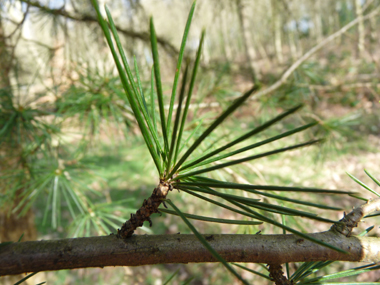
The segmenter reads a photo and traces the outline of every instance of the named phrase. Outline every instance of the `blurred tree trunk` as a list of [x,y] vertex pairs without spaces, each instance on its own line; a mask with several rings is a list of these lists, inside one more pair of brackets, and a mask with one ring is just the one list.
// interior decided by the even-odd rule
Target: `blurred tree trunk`
[[[7,203],[0,213],[0,242],[9,241],[17,241],[24,233],[23,241],[36,239],[36,233],[33,214],[30,210],[23,218],[18,216],[19,213],[11,213],[11,209],[20,202],[20,194],[22,194],[22,189],[18,189],[14,195],[13,201],[7,201]],[[11,92],[11,85],[10,74],[12,62],[12,53],[9,49],[6,36],[4,32],[3,20],[0,17],[0,89],[5,89],[7,93]],[[15,146],[3,142],[0,149],[1,160],[0,167],[0,172],[22,167],[19,161],[22,154],[22,149],[20,145]],[[5,184],[4,180],[0,180],[0,189],[5,189]],[[9,100],[10,96],[1,95],[2,100]]]
[[292,61],[294,61],[298,58],[298,54],[296,45],[295,40],[295,35],[294,37],[295,32],[291,31],[289,31],[288,34],[288,38],[290,51],[292,59]]
[[0,13],[0,89],[10,87],[10,81],[9,77],[10,67],[10,56],[11,56],[8,52],[6,42],[6,37],[4,33],[3,22],[3,21]]
[[[298,50],[297,46],[298,42],[298,38],[297,34],[299,33],[299,27],[298,20],[293,13],[289,6],[290,3],[289,3],[284,0],[282,2],[284,9],[284,23],[286,23],[287,32],[286,33],[288,41],[288,45],[290,52],[291,58],[294,62],[298,57]],[[294,28],[293,26],[294,23]]]
[[313,16],[314,28],[312,29],[316,42],[320,42],[322,40],[323,36],[322,17],[321,1],[315,1],[313,4]]
[[364,27],[364,22],[362,18],[363,16],[363,12],[361,2],[361,0],[355,0],[355,8],[356,16],[360,19],[358,25],[358,39],[357,52],[357,56],[358,58],[362,58],[364,51],[365,34]]
[[258,82],[257,75],[254,65],[254,59],[256,56],[254,48],[252,46],[252,41],[250,41],[250,35],[249,31],[250,25],[247,19],[248,18],[244,16],[244,6],[242,2],[242,0],[237,0],[236,3],[237,10],[238,14],[239,24],[242,36],[242,39],[245,57],[245,61],[248,66],[251,78],[254,83]]
[[[10,241],[17,242],[22,235],[22,241],[36,240],[37,236],[33,213],[30,209],[24,216],[19,217],[19,212],[11,212],[15,205],[19,203],[21,199],[22,189],[18,189],[13,196],[9,194],[9,200],[4,201],[5,205],[1,205],[0,218],[0,242]],[[0,89],[2,89],[9,94],[11,91],[12,93],[10,75],[12,64],[12,59],[13,55],[10,49],[15,48],[8,45],[7,41],[7,37],[4,30],[4,24],[0,13]],[[3,142],[0,146],[0,156],[1,160],[0,167],[0,173],[3,173],[12,169],[20,168],[19,158],[22,154],[22,150],[20,145],[16,146]],[[1,284],[13,284],[23,278],[23,275],[16,275],[1,278]],[[5,180],[0,178],[0,194],[4,194],[7,186]],[[9,96],[2,94],[0,103],[5,103],[4,100],[11,100]]]
[[[0,242],[9,241],[16,241],[24,234],[23,240],[36,240],[36,233],[33,214],[30,210],[24,217],[18,217],[18,213],[10,213],[13,206],[18,204],[20,195],[22,193],[22,189],[18,189],[13,196],[14,197],[13,201],[9,201],[2,209],[0,213]],[[11,85],[10,74],[14,47],[7,43],[7,37],[5,33],[3,20],[0,14],[0,89],[6,89],[5,92],[10,93],[11,91]],[[0,149],[0,156],[2,157],[0,165],[0,172],[22,167],[19,161],[22,154],[22,150],[21,145],[8,144],[3,142]],[[0,189],[5,189],[5,184],[4,180],[0,180]],[[11,96],[2,95],[2,100],[9,100]]]
[[370,28],[370,38],[372,42],[376,43],[378,36],[378,30],[376,26],[376,20],[378,19],[374,18],[372,18],[369,20]]
[[378,30],[376,26],[376,20],[378,20],[374,17],[369,20],[370,33],[369,46],[369,48],[372,59],[375,64],[375,66],[377,73],[380,73],[380,57],[378,54],[377,56],[378,48]]
[[222,52],[224,56],[226,61],[229,62],[233,60],[232,55],[231,45],[229,40],[227,22],[228,22],[227,18],[228,16],[226,10],[227,9],[222,8],[220,12],[220,16],[218,18],[219,23],[219,27],[221,27],[220,31]]
[[[328,27],[327,34],[331,34],[335,31],[339,30],[340,28],[339,14],[337,10],[337,2],[333,1],[331,1],[328,7],[331,12],[328,17]],[[342,37],[340,36],[338,37],[337,37],[335,41],[336,45],[340,45],[342,41]]]
[[[259,33],[257,33],[255,29],[257,27],[252,27],[254,28],[250,29],[251,37],[256,46],[258,57],[259,59],[264,60],[261,62],[265,63],[265,66],[266,64],[269,70],[272,64],[268,51],[265,46],[265,37]],[[259,74],[260,77],[261,73],[261,71]]]
[[275,0],[271,0],[272,16],[273,27],[274,43],[276,56],[279,64],[282,64],[284,60],[283,55],[282,45],[281,32],[282,28],[281,19],[281,15],[279,11],[278,3],[279,2]]

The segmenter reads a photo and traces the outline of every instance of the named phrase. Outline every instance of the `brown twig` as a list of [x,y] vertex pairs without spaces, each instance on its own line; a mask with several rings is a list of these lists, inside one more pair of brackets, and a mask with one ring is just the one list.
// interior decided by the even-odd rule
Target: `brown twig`
[[357,88],[372,88],[372,87],[376,88],[380,88],[380,83],[365,82],[361,83],[357,83],[348,84],[328,85],[314,85],[302,83],[294,85],[298,87],[310,88],[311,90],[330,91],[334,91],[339,90],[346,91]]
[[[195,235],[173,234],[171,235],[134,235],[126,239],[119,239],[114,235],[98,237],[20,242],[9,244],[1,244],[0,249],[0,276],[31,272],[93,267],[120,266],[137,266],[157,264],[219,262],[199,241]],[[380,262],[380,240],[376,237],[349,237],[328,231],[309,235],[345,250],[350,254],[341,253],[300,238],[294,235],[255,235],[241,234],[225,235],[213,234],[213,239],[208,242],[227,262],[238,262],[276,264],[292,262],[324,261],[329,260],[359,262]],[[209,238],[209,234],[204,236]]]
[[[67,239],[45,241],[19,242],[0,245],[0,275],[9,275],[27,272],[93,267],[116,266],[135,266],[168,263],[181,263],[218,262],[198,240],[194,235],[176,235],[149,235],[133,236],[127,239],[118,239],[113,235],[102,237]],[[280,264],[291,262],[322,261],[333,260],[363,262],[380,262],[380,239],[376,237],[359,237],[349,236],[353,228],[367,215],[380,209],[380,199],[375,199],[353,210],[340,221],[345,227],[337,223],[329,231],[310,234],[313,238],[318,239],[349,252],[346,254],[330,249],[293,235],[213,235],[213,239],[208,242],[227,262],[242,262],[265,263],[270,265],[271,277],[279,284],[289,284],[282,272]],[[161,182],[156,188],[152,196],[159,197],[166,197],[170,186]],[[142,209],[141,214],[148,221],[147,215]],[[158,212],[155,205],[149,212]],[[151,198],[157,204],[163,202]]]

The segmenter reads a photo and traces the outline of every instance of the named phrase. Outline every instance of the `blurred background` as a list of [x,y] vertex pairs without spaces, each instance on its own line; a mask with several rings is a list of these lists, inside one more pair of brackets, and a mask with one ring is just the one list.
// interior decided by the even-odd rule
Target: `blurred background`
[[[90,1],[1,1],[0,5],[0,207],[0,241],[48,239],[109,234],[117,229],[149,196],[158,182],[158,177],[130,108],[118,95],[124,91]],[[184,57],[194,61],[202,30],[207,30],[203,53],[186,132],[190,142],[232,101],[257,82],[261,82],[264,94],[249,101],[232,116],[203,146],[203,151],[212,148],[300,103],[306,104],[300,112],[252,139],[252,143],[300,125],[311,118],[320,122],[320,126],[274,145],[283,146],[308,138],[326,137],[326,141],[321,147],[299,150],[228,168],[211,173],[217,179],[242,183],[291,185],[362,191],[362,196],[369,197],[345,172],[352,174],[370,186],[376,187],[362,170],[367,169],[375,176],[379,174],[380,118],[380,1],[376,0],[261,0],[198,0]],[[149,35],[149,17],[153,16],[157,34],[164,92],[168,103],[183,32],[192,0],[101,0],[100,6],[107,5],[113,16],[131,67],[135,56],[144,91],[150,95],[152,59]],[[173,265],[87,269],[39,273],[30,284],[46,281],[51,284],[163,284],[174,273],[171,284],[234,284],[234,278],[227,274],[221,265],[214,264]],[[196,213],[223,218],[237,218],[230,214],[175,191],[169,195],[185,213]],[[193,221],[201,233],[283,233],[271,226],[223,226]],[[177,217],[155,215],[152,228],[138,229],[137,234],[190,233]],[[306,199],[340,206],[346,211],[359,204],[359,200],[325,196],[311,196]],[[330,225],[289,218],[288,224],[305,232],[328,230]],[[266,284],[264,280],[242,270],[242,276],[256,284]],[[290,67],[315,47],[320,47],[306,59],[298,62],[297,68],[286,74]],[[330,219],[340,219],[343,212],[320,213]],[[355,281],[376,280],[379,276],[360,275]],[[258,264],[245,265],[263,273],[266,269]],[[338,263],[337,269],[349,268],[346,263]],[[275,83],[277,89],[269,90]],[[376,228],[372,235],[379,234]]]

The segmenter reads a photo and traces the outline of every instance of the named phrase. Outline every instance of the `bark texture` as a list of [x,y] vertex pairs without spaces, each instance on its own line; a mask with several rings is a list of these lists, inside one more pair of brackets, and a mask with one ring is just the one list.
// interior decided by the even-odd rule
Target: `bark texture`
[[155,188],[151,196],[148,200],[144,200],[143,204],[139,210],[135,214],[131,214],[130,219],[123,224],[121,229],[118,229],[117,237],[122,238],[127,238],[131,236],[136,228],[141,227],[145,221],[149,221],[151,227],[152,223],[150,216],[154,213],[159,213],[158,208],[163,201],[166,197],[169,191],[173,189],[170,183],[160,181],[159,185]]
[[[133,236],[127,239],[119,239],[114,235],[98,237],[14,243],[0,246],[0,275],[6,275],[40,271],[94,267],[117,266],[137,266],[153,264],[174,263],[193,263],[218,262],[198,240],[194,235],[155,235]],[[346,237],[341,234],[329,231],[310,235],[349,252],[349,254],[343,254],[300,238],[294,235],[205,235],[211,246],[228,262],[245,262],[275,264],[282,264],[288,262],[321,261],[330,260],[380,262],[380,239],[371,237]]]
[[359,222],[367,215],[375,212],[380,211],[380,198],[369,200],[367,202],[359,207],[355,208],[347,215],[344,212],[344,217],[340,221],[340,223],[335,223],[331,228],[331,230],[341,234],[345,236],[350,236],[352,232],[353,228],[357,227]]
[[293,281],[289,281],[284,275],[284,273],[282,270],[282,266],[279,264],[271,264],[268,269],[270,273],[269,276],[272,278],[276,285],[291,285],[295,283]]

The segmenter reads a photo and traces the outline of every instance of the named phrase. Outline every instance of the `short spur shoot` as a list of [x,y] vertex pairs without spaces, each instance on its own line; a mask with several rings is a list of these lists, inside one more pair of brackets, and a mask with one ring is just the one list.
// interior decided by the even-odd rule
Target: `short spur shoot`
[[126,238],[132,235],[138,227],[142,227],[144,222],[147,221],[149,222],[150,226],[152,226],[152,222],[150,216],[154,213],[159,213],[158,208],[162,202],[166,199],[167,193],[173,189],[171,184],[164,181],[165,180],[160,180],[160,182],[154,190],[152,194],[148,199],[149,200],[144,200],[143,204],[139,210],[135,214],[131,214],[131,216],[129,220],[125,222],[122,226],[118,231],[117,236],[121,238]]

